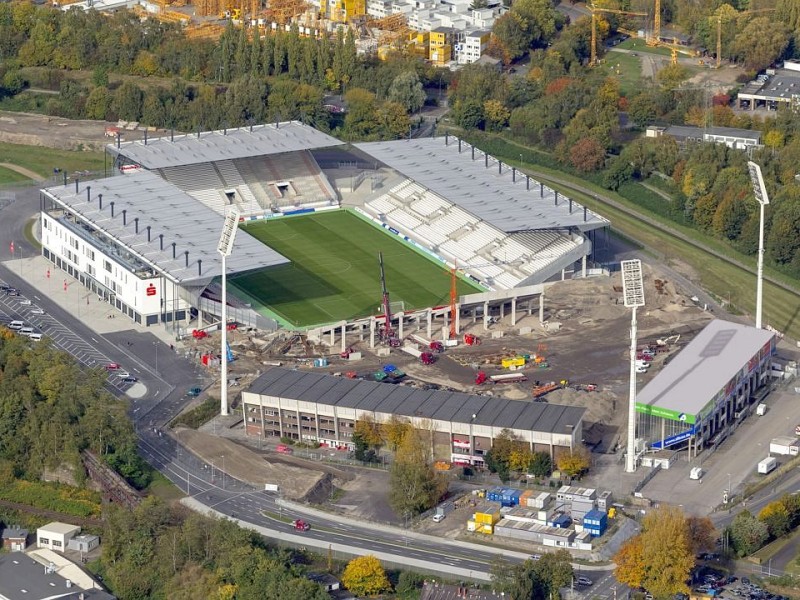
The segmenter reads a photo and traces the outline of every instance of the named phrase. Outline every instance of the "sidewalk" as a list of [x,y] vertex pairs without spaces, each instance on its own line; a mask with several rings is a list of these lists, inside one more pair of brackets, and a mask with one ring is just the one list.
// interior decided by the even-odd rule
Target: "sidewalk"
[[133,330],[139,333],[150,333],[165,343],[181,346],[181,342],[176,342],[174,334],[161,324],[149,327],[136,323],[107,302],[98,299],[97,295],[92,292],[75,279],[52,264],[41,255],[4,261],[3,265],[26,282],[20,290],[22,296],[29,298],[35,304],[39,304],[39,299],[46,297],[74,316],[92,330],[101,335]]

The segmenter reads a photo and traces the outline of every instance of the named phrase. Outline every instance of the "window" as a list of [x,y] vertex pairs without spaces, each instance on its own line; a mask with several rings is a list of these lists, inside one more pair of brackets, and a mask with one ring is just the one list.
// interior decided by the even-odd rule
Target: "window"
[[112,266],[110,262],[110,261],[105,260],[103,265],[105,270],[108,272],[112,272]]
[[57,540],[53,540],[52,545],[53,547],[60,548],[62,547],[62,542]]
[[95,258],[95,252],[91,249],[89,247],[85,247],[85,254],[89,259],[93,261]]
[[45,545],[49,545],[50,544],[50,540],[47,538],[40,537],[39,540],[39,544]]

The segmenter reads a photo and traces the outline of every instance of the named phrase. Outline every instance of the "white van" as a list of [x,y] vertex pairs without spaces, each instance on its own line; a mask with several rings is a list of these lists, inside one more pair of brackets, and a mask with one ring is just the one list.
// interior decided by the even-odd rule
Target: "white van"
[[9,323],[8,328],[12,330],[17,331],[21,330],[25,325],[26,324],[22,321],[14,320]]
[[28,336],[31,340],[35,341],[39,341],[42,339],[43,335],[42,333],[35,332],[33,333],[32,333]]
[[34,333],[34,331],[33,327],[28,326],[24,326],[26,327],[22,327],[19,331],[19,334],[27,336],[29,336]]

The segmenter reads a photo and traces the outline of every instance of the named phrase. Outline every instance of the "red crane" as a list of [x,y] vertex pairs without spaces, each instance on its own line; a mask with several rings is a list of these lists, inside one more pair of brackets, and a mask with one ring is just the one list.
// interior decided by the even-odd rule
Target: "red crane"
[[382,252],[379,252],[379,260],[382,295],[382,304],[384,312],[385,321],[383,330],[380,334],[390,346],[399,345],[399,341],[395,336],[392,327],[392,318],[389,293],[386,284],[385,273]]

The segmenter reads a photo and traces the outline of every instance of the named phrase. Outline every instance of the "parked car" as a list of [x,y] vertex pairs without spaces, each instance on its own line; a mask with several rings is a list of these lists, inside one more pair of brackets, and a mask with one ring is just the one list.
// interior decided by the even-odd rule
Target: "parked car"
[[113,362],[109,362],[111,363],[106,364],[105,368],[111,371],[115,371],[121,368],[120,364]]
[[445,515],[443,514],[436,514],[433,516],[433,520],[435,523],[439,523],[445,519]]
[[30,299],[24,298],[20,301],[20,304],[26,306],[30,306],[32,303]]
[[187,391],[187,395],[190,397],[197,397],[201,394],[202,390],[200,387],[192,387]]
[[128,375],[122,379],[123,382],[128,383],[134,383],[138,381],[138,379],[134,376],[132,376]]
[[41,308],[37,306],[34,306],[29,310],[30,314],[37,315],[44,315],[45,311]]
[[584,576],[580,576],[576,578],[576,582],[580,585],[585,586],[591,586],[593,582],[591,580]]

